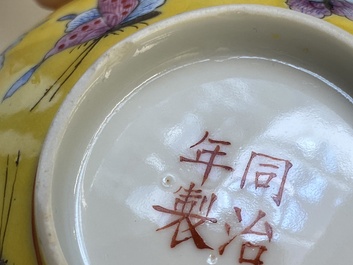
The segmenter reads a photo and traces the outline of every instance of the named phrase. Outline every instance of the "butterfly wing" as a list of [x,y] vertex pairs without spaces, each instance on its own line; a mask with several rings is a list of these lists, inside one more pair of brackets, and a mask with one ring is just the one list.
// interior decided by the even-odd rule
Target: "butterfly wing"
[[164,4],[166,0],[140,0],[140,2],[136,9],[132,10],[134,11],[124,19],[123,23],[125,23],[132,20],[136,18],[144,15],[149,13],[153,11]]
[[120,23],[124,19],[135,9],[138,4],[138,0],[98,0],[98,9],[92,9],[78,16],[69,23],[67,30],[68,33],[62,37],[50,51],[45,55],[44,60],[57,53],[68,48],[84,43],[88,41],[102,36],[109,30]]
[[333,0],[331,1],[332,7],[332,12],[337,15],[348,18],[348,19],[353,20],[353,2],[351,1]]
[[[138,0],[98,0],[98,9],[92,9],[79,15],[71,15],[58,19],[61,21],[69,19],[73,20],[68,23],[65,35],[59,39],[53,48],[44,56],[43,60],[29,70],[14,83],[4,96],[3,99],[4,100],[10,97],[25,84],[26,84],[33,74],[45,60],[53,55],[71,47],[82,44],[93,39],[97,39],[113,28],[121,23],[130,21],[138,17],[149,13],[158,7],[164,4],[166,0],[141,0],[140,5]],[[3,60],[3,55],[0,59]]]
[[4,100],[10,97],[24,85],[27,83],[34,73],[46,59],[55,54],[70,47],[87,42],[88,41],[97,38],[101,36],[110,29],[104,22],[102,18],[97,18],[79,26],[75,29],[64,36],[57,42],[53,49],[50,50],[45,56],[42,61],[30,69],[17,80],[10,88],[3,97],[3,101]]
[[45,55],[44,60],[53,55],[66,49],[77,45],[82,44],[90,40],[95,39],[100,37],[111,28],[104,22],[103,18],[99,17],[83,24],[82,24],[73,30],[62,37],[56,44],[53,49],[52,49]]
[[76,18],[77,16],[77,14],[70,14],[66,15],[62,17],[61,17],[56,21],[61,21],[72,20]]
[[88,22],[101,16],[97,8],[92,8],[94,9],[91,9],[78,15],[70,15],[60,18],[59,21],[68,20],[72,20],[66,25],[66,29],[65,32],[70,32],[72,31],[79,26]]
[[128,15],[130,15],[133,10],[138,6],[139,2],[138,0],[98,0],[98,9],[105,22],[108,26],[112,28],[116,26],[122,22]]
[[311,15],[318,18],[323,18],[332,14],[331,10],[327,7],[323,1],[317,1],[307,0],[287,0],[286,2],[290,9],[301,12],[305,14]]

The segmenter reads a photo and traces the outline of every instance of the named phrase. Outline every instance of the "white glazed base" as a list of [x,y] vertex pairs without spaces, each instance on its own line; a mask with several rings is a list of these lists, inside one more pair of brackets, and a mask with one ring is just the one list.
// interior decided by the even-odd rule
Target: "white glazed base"
[[[352,47],[347,47],[344,33],[336,42],[329,38],[326,43],[320,42],[332,34],[337,37],[327,24],[316,26],[311,19],[282,10],[260,7],[234,6],[210,9],[179,18],[126,41],[101,60],[84,77],[63,107],[55,121],[42,157],[37,185],[36,215],[40,241],[45,242],[49,232],[51,244],[43,247],[44,257],[53,264],[61,264],[64,260],[69,264],[252,264],[241,260],[241,245],[247,242],[268,248],[259,259],[265,264],[289,265],[336,264],[348,264],[350,260],[350,248],[353,244],[353,231],[350,224],[353,214],[352,185],[353,108],[349,96],[342,92],[353,78],[346,74],[352,54]],[[225,154],[217,156],[214,163],[233,168],[212,167],[208,177],[204,177],[206,164],[183,162],[181,157],[195,159],[198,149],[213,150],[218,145]],[[203,204],[195,197],[187,197],[197,204],[191,213],[181,212],[181,200],[192,183],[208,200]],[[276,177],[268,183],[270,187],[255,186],[256,172],[260,173],[260,185],[269,173],[276,173]],[[350,52],[341,59],[340,53],[323,56],[333,45]],[[245,254],[250,260],[256,256],[255,249]],[[201,160],[209,162],[209,154],[201,154]],[[260,211],[267,215],[253,223]],[[200,225],[196,225],[201,216],[208,219]],[[171,243],[190,237],[172,248]],[[208,132],[206,141],[194,146]],[[207,142],[209,138],[224,141],[215,143]],[[342,70],[338,74],[331,72],[335,67]],[[199,235],[204,241],[202,250],[200,241],[196,240]],[[308,31],[313,38],[306,42]],[[229,241],[223,253],[219,250]],[[217,196],[213,203],[209,203],[212,196]],[[189,220],[197,233],[191,231]],[[285,20],[282,26],[277,25],[281,19]],[[42,221],[43,212],[48,218]],[[89,90],[86,84],[93,82]]]
[[[241,238],[235,241],[222,256],[216,250],[228,240],[224,228],[225,223],[240,227],[232,207],[240,207],[245,216],[244,223],[250,223],[259,210],[266,212],[266,219],[273,227],[273,238],[270,245],[266,236],[249,236],[252,242],[265,242],[269,252],[262,257],[266,264],[277,264],[279,256],[286,260],[285,264],[314,264],[310,260],[311,251],[318,251],[326,263],[328,258],[317,249],[322,243],[331,250],[336,248],[337,242],[331,238],[338,228],[348,228],[353,217],[353,211],[344,212],[344,220],[340,208],[353,206],[351,198],[352,170],[344,166],[353,162],[351,151],[353,144],[352,116],[353,108],[349,102],[326,84],[307,74],[276,62],[254,59],[211,60],[184,66],[150,81],[117,106],[101,128],[96,140],[86,151],[89,155],[82,160],[83,166],[78,173],[75,198],[76,204],[72,213],[77,219],[75,223],[75,234],[82,241],[81,252],[92,264],[105,263],[112,264],[117,260],[123,264],[140,264],[147,260],[154,264],[205,264],[209,255],[214,254],[220,264],[233,264],[239,255]],[[173,249],[169,247],[176,226],[156,233],[156,229],[176,220],[176,216],[153,210],[152,205],[160,205],[172,209],[177,195],[173,193],[181,186],[188,188],[191,182],[201,184],[205,166],[179,162],[179,156],[195,158],[195,150],[188,147],[200,140],[206,130],[212,138],[230,141],[232,145],[222,148],[228,154],[223,158],[217,158],[216,162],[234,167],[234,173],[214,168],[202,189],[205,194],[215,193],[218,197],[209,215],[217,219],[217,224],[207,223],[199,228],[199,232],[214,250],[197,250],[192,239]],[[262,153],[288,160],[294,165],[289,172],[281,205],[277,207],[271,197],[276,188],[255,190],[253,182],[240,189],[240,182],[252,152]],[[353,245],[353,230],[344,231],[349,245]],[[136,251],[139,255],[121,255]],[[186,236],[190,233],[183,232],[180,236]],[[345,255],[338,250],[338,256]],[[207,162],[208,156],[202,156]],[[170,183],[164,183],[170,177]]]

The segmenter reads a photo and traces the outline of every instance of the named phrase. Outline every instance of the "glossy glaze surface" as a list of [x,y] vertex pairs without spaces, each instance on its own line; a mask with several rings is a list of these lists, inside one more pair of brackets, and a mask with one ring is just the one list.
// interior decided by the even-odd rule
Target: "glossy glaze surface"
[[[308,18],[279,12],[274,17],[271,9],[235,6],[208,10],[167,21],[123,42],[101,58],[80,81],[64,104],[50,132],[40,164],[37,186],[36,215],[49,218],[36,221],[40,239],[49,244],[40,245],[49,264],[95,264],[101,262],[112,264],[119,262],[137,264],[148,261],[154,264],[193,264],[197,263],[220,264],[313,264],[314,260],[324,264],[349,262],[347,247],[352,244],[349,228],[351,213],[346,211],[352,204],[352,183],[350,165],[353,159],[350,150],[353,144],[352,109],[349,86],[352,78],[348,73],[352,51],[348,35],[327,37],[330,28],[322,28]],[[338,53],[322,57],[322,52],[334,48],[348,51],[342,56]],[[327,62],[340,66],[341,72],[333,74]],[[344,246],[337,249],[337,240],[344,240]],[[310,31],[312,40],[304,42],[305,37]],[[210,34],[216,38],[206,42]],[[278,23],[285,20],[285,28]],[[137,248],[140,255],[134,255]]]
[[[240,244],[244,241],[266,245],[268,250],[262,259],[265,264],[315,264],[319,259],[321,264],[341,263],[350,259],[345,247],[337,249],[336,244],[344,234],[345,246],[353,245],[352,234],[349,228],[353,213],[346,210],[352,207],[352,172],[347,166],[353,163],[353,157],[350,151],[353,145],[353,121],[350,114],[353,110],[352,104],[335,90],[314,77],[284,65],[255,58],[241,59],[234,58],[227,60],[211,60],[184,66],[148,82],[113,109],[85,150],[74,188],[64,186],[55,193],[58,200],[64,190],[75,190],[74,195],[69,205],[75,221],[69,225],[75,228],[74,238],[72,232],[66,235],[71,241],[77,240],[81,254],[89,264],[103,263],[112,264],[117,260],[124,263],[140,264],[148,260],[154,264],[187,264],[206,263],[206,257],[213,255],[218,260],[217,264],[233,264],[239,257]],[[180,187],[188,188],[191,182],[209,199],[213,193],[218,197],[207,215],[218,222],[207,222],[195,229],[211,249],[198,251],[191,239],[170,250],[170,242],[178,224],[156,232],[157,228],[163,227],[178,219],[179,205],[176,212],[168,213],[152,208],[157,206],[172,209],[181,192],[177,192]],[[213,167],[201,187],[206,164],[180,162],[180,156],[195,159],[196,150],[214,150],[217,144],[205,142],[194,148],[189,148],[201,139],[205,132],[209,131],[209,138],[230,141],[230,146],[220,145],[225,157],[217,156],[214,163],[230,166],[234,171]],[[267,235],[242,234],[219,255],[220,247],[253,221],[260,209],[274,231],[269,244]],[[254,176],[256,171],[273,173],[277,175],[267,188],[255,187]],[[273,165],[274,160],[258,155],[258,161],[251,161],[251,168],[245,174],[252,152],[264,154],[285,160],[275,163],[279,169],[260,166],[265,162]],[[291,164],[279,206],[272,198],[280,189],[280,184],[286,162]],[[233,207],[241,208],[243,219],[240,224],[236,218]],[[322,254],[322,248],[335,252],[333,257]],[[179,232],[178,239],[190,236],[190,231]],[[138,256],[122,254],[133,252],[135,248],[140,250]],[[227,223],[232,227],[228,237],[224,227]],[[202,154],[200,160],[209,162],[209,155]],[[205,210],[192,212],[205,216]],[[262,219],[257,230],[263,232]],[[68,213],[66,206],[58,215]],[[246,181],[242,189],[240,184],[244,176]],[[186,220],[181,220],[181,227],[185,226]],[[191,218],[194,225],[199,218]],[[262,182],[269,176],[263,176]]]
[[[89,16],[91,10],[97,9],[99,2],[95,0],[77,0],[54,12],[34,28],[16,40],[0,54],[0,174],[1,180],[0,187],[2,191],[1,202],[2,208],[0,242],[0,262],[10,264],[36,264],[41,263],[36,237],[37,232],[33,230],[33,189],[39,156],[45,138],[52,121],[63,101],[84,72],[108,49],[131,35],[157,22],[181,13],[206,7],[228,4],[259,4],[296,10],[319,17],[349,32],[353,32],[353,24],[350,18],[351,6],[351,1],[315,1],[316,5],[310,5],[312,1],[258,0],[199,0],[191,1],[169,0],[164,2],[158,1],[139,1],[153,3],[158,15],[142,19],[139,23],[128,25],[117,24],[117,28],[101,32],[96,39],[73,45],[69,48],[54,54],[53,51],[60,46],[59,41],[72,36],[68,34],[68,28],[72,29],[93,18]],[[343,47],[338,47],[331,43],[331,49],[326,54],[320,51],[328,49],[326,40],[321,42],[321,48],[308,53],[318,55],[310,59],[315,61],[319,57],[325,59],[321,63],[328,72],[334,73],[329,79],[340,87],[344,87],[351,80],[346,80],[347,73],[337,70],[337,61],[345,61],[349,52]],[[281,36],[271,35],[274,42],[270,46]],[[208,39],[217,39],[211,33]],[[213,27],[211,21],[207,27]],[[158,2],[163,5],[156,7]],[[325,71],[321,76],[327,76]],[[292,41],[296,43],[296,36]],[[339,2],[345,5],[338,6]],[[309,52],[304,48],[303,52]]]

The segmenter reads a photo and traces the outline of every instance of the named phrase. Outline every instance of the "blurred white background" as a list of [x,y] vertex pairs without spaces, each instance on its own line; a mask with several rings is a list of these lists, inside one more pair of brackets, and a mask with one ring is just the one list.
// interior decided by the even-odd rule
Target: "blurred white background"
[[19,36],[32,28],[45,18],[46,16],[52,12],[52,11],[44,9],[37,4],[34,0],[0,0],[0,53],[9,45],[19,37]]

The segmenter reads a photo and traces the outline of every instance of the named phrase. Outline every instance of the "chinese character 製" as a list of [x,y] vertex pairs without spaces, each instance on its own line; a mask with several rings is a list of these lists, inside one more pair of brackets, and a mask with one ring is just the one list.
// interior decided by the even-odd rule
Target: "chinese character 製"
[[197,230],[197,227],[208,221],[213,223],[217,223],[217,219],[208,217],[208,216],[213,205],[217,198],[217,197],[213,192],[208,203],[206,214],[204,215],[198,214],[203,211],[203,210],[206,205],[208,198],[202,195],[202,190],[198,189],[195,189],[195,184],[191,182],[189,188],[180,187],[176,192],[179,196],[175,199],[174,208],[170,209],[157,205],[152,206],[155,210],[175,216],[175,220],[164,226],[156,230],[158,231],[176,226],[170,245],[172,248],[185,241],[192,239],[196,247],[200,249],[213,249],[207,245]]

